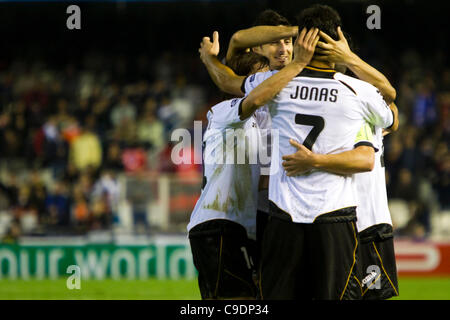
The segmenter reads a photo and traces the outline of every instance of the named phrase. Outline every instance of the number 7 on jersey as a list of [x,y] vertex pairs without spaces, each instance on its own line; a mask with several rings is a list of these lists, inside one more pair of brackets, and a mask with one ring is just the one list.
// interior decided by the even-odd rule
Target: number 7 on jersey
[[295,123],[300,125],[304,125],[311,126],[313,127],[305,139],[303,143],[303,145],[307,148],[312,151],[312,147],[321,131],[323,130],[324,126],[325,123],[323,118],[319,116],[310,115],[302,114],[296,114],[295,117]]

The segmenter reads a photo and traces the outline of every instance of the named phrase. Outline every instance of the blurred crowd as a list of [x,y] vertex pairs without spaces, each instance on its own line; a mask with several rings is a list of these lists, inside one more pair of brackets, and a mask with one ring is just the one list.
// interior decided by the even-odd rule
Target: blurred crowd
[[[199,166],[175,166],[170,158],[172,145],[169,137],[174,128],[191,128],[196,117],[202,118],[206,109],[206,95],[201,86],[187,80],[185,75],[189,73],[189,65],[179,66],[189,60],[165,54],[153,62],[143,56],[134,59],[121,57],[106,57],[99,54],[89,54],[80,64],[69,64],[60,69],[40,61],[11,61],[0,66],[0,147],[2,151],[0,189],[0,209],[6,222],[8,214],[11,219],[8,234],[12,238],[19,234],[80,233],[93,230],[109,228],[114,220],[120,195],[118,176],[122,173],[138,173],[149,171],[180,173],[193,171],[201,173]],[[193,67],[201,68],[197,62]]]
[[409,214],[409,219],[406,224],[396,231],[400,234],[411,235],[421,237],[429,235],[431,231],[431,212],[438,212],[450,210],[450,69],[441,67],[446,65],[438,58],[442,53],[437,52],[433,61],[427,60],[416,52],[409,51],[404,53],[401,61],[404,67],[397,82],[397,104],[399,108],[401,125],[398,132],[386,138],[385,155],[385,160],[387,171],[387,180],[388,198],[393,199],[401,199],[407,202]]
[[[221,99],[197,56],[165,53],[152,61],[144,55],[135,57],[107,56],[97,53],[89,53],[83,60],[58,66],[50,62],[13,60],[0,62],[0,146],[2,153],[0,164],[0,224],[9,217],[9,228],[4,231],[5,237],[16,237],[21,234],[76,233],[109,228],[114,221],[121,192],[117,176],[125,172],[130,174],[146,171],[181,173],[191,171],[201,173],[200,166],[175,166],[170,159],[171,149],[170,133],[176,128],[193,129],[193,120],[205,120],[207,109]],[[401,60],[407,67],[390,79],[396,88],[401,125],[399,132],[385,138],[385,162],[387,170],[388,197],[406,201],[410,215],[406,224],[396,231],[400,234],[425,236],[430,233],[430,211],[450,209],[449,184],[450,160],[449,144],[450,124],[450,68],[442,69],[437,62],[434,69],[423,63],[424,59],[415,51],[404,53]]]

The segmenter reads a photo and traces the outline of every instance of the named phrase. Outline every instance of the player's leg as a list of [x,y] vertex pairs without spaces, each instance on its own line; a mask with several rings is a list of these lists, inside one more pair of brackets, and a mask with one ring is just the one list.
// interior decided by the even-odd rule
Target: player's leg
[[309,292],[305,287],[306,285],[302,279],[306,279],[303,266],[305,261],[303,256],[304,236],[303,224],[293,223],[288,215],[279,211],[277,207],[271,203],[270,214],[267,221],[262,241],[262,253],[259,272],[259,284],[260,294],[259,298],[269,300],[284,299],[282,300],[305,299],[309,296]]
[[354,208],[346,208],[319,216],[313,224],[310,224],[307,230],[308,258],[312,265],[309,271],[311,279],[313,279],[313,299],[322,300],[357,300],[361,299],[362,292],[359,278],[358,261],[359,240],[355,223],[356,213]]
[[360,252],[361,258],[361,267],[363,275],[362,279],[363,297],[364,300],[375,300],[388,299],[399,294],[397,273],[393,239],[393,230],[391,225],[387,224],[379,224],[368,228],[359,233],[361,241],[361,248]]
[[253,275],[254,269],[252,264],[254,251],[256,245],[248,239],[245,228],[238,224],[228,220],[218,219],[201,223],[190,230],[189,235],[194,264],[198,271],[198,281],[202,299],[254,299],[256,296],[256,287],[253,281]]

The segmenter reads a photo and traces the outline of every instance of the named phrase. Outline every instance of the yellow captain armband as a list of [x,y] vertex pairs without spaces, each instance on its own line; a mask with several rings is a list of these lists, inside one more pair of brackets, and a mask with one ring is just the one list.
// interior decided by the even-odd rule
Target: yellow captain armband
[[374,142],[374,129],[371,125],[366,122],[361,127],[356,136],[355,143],[355,144],[362,141]]

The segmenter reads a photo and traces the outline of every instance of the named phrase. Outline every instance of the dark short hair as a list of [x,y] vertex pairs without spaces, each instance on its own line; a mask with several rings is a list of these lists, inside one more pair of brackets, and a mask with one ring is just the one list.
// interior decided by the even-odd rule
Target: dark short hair
[[289,26],[291,25],[287,19],[275,11],[270,9],[267,9],[260,13],[255,20],[253,24],[253,26],[267,25],[273,26],[277,26],[282,25]]
[[299,15],[297,15],[297,21],[299,33],[304,27],[308,30],[312,28],[318,28],[327,34],[335,40],[338,40],[339,38],[337,31],[337,27],[342,25],[341,17],[336,10],[329,6],[325,5],[316,4],[301,11]]
[[269,60],[265,57],[259,54],[250,51],[248,52],[244,52],[233,56],[226,64],[238,75],[242,76],[246,76],[252,73],[253,69],[256,64],[260,64],[261,67],[269,66]]

